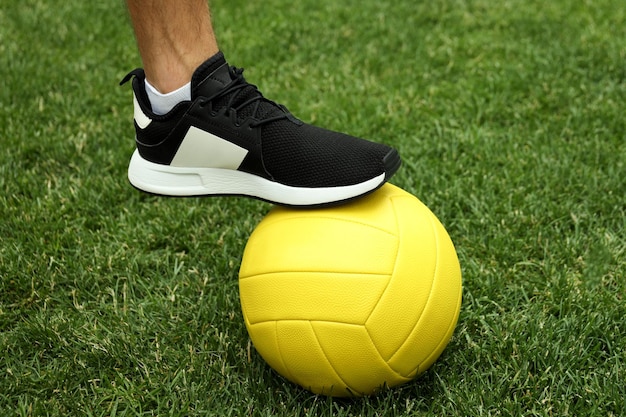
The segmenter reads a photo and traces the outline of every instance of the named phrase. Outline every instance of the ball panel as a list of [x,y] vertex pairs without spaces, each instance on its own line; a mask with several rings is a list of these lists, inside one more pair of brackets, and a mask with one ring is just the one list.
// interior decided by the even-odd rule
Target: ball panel
[[460,308],[461,286],[461,271],[454,247],[448,234],[439,221],[429,210],[429,219],[435,242],[432,247],[437,248],[437,262],[436,269],[433,274],[432,287],[425,306],[418,321],[400,348],[389,360],[389,366],[403,375],[410,375],[422,373],[430,366],[441,353],[448,343],[457,320]]
[[283,220],[305,216],[334,218],[351,222],[358,222],[368,226],[375,227],[390,234],[396,235],[397,229],[397,224],[393,217],[379,215],[390,209],[389,196],[404,192],[404,191],[390,184],[386,184],[375,192],[351,202],[337,206],[321,208],[303,209],[299,208],[294,210],[286,207],[274,207],[267,216],[262,220],[269,225],[275,220]]
[[393,269],[395,257],[389,255],[390,251],[395,251],[398,245],[397,237],[381,229],[357,222],[328,217],[322,217],[324,213],[304,212],[299,216],[294,216],[265,224],[263,221],[252,234],[245,248],[240,273],[240,279],[272,272],[296,272],[315,271],[344,273],[390,274]]
[[391,358],[410,334],[421,315],[430,295],[437,258],[437,248],[429,209],[414,197],[408,194],[391,197],[396,218],[401,227],[399,231],[401,244],[396,262],[396,266],[387,288],[366,323],[375,344],[385,360]]
[[420,318],[403,344],[388,362],[391,367],[402,375],[415,375],[423,372],[430,367],[443,351],[451,336],[457,321],[460,309],[461,293],[461,271],[455,249],[449,236],[437,218],[431,214],[430,218],[436,241],[435,245],[437,249],[437,263],[431,290],[427,303],[422,312]]
[[274,320],[327,320],[345,323],[363,324],[371,312],[389,282],[389,275],[328,273],[308,272],[294,272],[292,273],[273,273],[240,279],[240,298],[250,324]]
[[[269,353],[273,357],[278,355],[286,370],[282,375],[293,382],[309,389],[314,392],[321,392],[324,387],[341,387],[345,385],[329,362],[326,354],[320,346],[310,321],[281,321],[276,323],[276,338],[278,345],[278,351]],[[258,352],[265,358],[268,353]]]
[[[324,322],[312,322],[311,324],[321,347],[334,370],[345,384],[344,386],[334,386],[331,395],[336,396],[345,396],[370,394],[385,383],[389,386],[394,386],[409,380],[399,375],[390,368],[381,357],[364,326],[347,325],[342,323]],[[323,391],[329,395],[329,384],[325,381]],[[315,382],[324,382],[322,378]]]
[[272,368],[281,375],[292,381],[293,377],[289,373],[287,367],[283,361],[279,349],[277,335],[277,322],[267,322],[251,325],[248,321],[244,309],[244,317],[246,326],[255,349]]

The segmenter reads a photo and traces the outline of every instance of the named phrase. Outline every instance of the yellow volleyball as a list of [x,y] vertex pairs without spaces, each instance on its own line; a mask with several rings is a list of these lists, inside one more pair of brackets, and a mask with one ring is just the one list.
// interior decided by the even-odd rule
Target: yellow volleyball
[[256,350],[273,369],[289,380],[315,393],[339,397],[371,395],[382,387],[391,387],[408,382],[429,368],[448,344],[457,322],[461,303],[461,270],[453,243],[443,226],[433,213],[413,195],[391,184],[386,184],[374,193],[350,203],[332,208],[305,209],[273,208],[253,231],[246,245],[239,274],[240,301],[247,330]]

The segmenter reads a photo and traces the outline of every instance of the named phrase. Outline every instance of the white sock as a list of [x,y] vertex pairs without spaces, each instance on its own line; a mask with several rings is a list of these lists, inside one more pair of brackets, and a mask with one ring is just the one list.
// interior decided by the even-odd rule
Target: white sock
[[153,112],[158,115],[162,115],[167,113],[173,109],[179,102],[191,100],[191,82],[190,82],[176,90],[165,94],[160,93],[159,91],[146,80],[145,81],[146,91],[151,104]]

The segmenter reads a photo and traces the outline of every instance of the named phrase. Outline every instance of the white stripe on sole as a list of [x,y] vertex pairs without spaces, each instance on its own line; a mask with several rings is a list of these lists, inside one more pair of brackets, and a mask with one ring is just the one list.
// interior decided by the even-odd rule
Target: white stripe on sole
[[231,169],[215,168],[199,168],[177,167],[153,163],[142,158],[136,149],[132,156],[128,171],[128,179],[134,187],[150,193],[168,196],[240,195],[254,197],[280,204],[299,206],[307,206],[318,205],[347,200],[367,193],[379,187],[385,180],[384,173],[367,181],[357,184],[348,186],[317,188],[306,188],[289,186],[265,179],[255,175]]

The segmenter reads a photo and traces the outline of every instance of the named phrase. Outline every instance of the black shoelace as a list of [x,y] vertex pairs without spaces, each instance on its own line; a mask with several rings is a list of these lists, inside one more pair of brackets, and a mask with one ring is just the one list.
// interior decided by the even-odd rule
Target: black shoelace
[[[227,87],[212,97],[208,98],[200,104],[203,107],[209,105],[211,111],[215,112],[214,105],[219,109],[225,108],[225,115],[231,117],[239,124],[249,116],[255,120],[249,124],[252,129],[275,121],[284,119],[289,117],[289,112],[285,107],[275,102],[265,98],[255,85],[248,83],[243,76],[243,68],[239,68],[232,66],[229,69],[232,81]],[[244,111],[247,116],[240,116]]]

